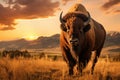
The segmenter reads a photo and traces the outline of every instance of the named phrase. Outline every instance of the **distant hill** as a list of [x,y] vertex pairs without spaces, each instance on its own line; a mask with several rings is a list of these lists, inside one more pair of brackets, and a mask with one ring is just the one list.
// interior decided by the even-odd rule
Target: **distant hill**
[[106,37],[105,46],[105,47],[118,45],[119,47],[120,45],[120,32],[108,32]]
[[[32,41],[28,41],[24,39],[15,40],[11,41],[1,41],[0,44],[0,50],[1,48],[4,49],[39,49],[48,48],[52,48],[59,47],[59,37],[60,35],[59,34],[55,34],[55,35],[48,37],[42,36],[37,39]],[[116,46],[120,46],[120,32],[108,32],[106,38],[105,44],[104,47],[107,48],[105,47]],[[117,50],[118,52],[118,49]]]
[[26,48],[52,48],[60,46],[59,45],[59,34],[55,34],[55,35],[48,37],[42,37],[44,36],[37,38],[39,39],[33,40],[35,41],[30,41],[28,45],[30,45]]
[[59,34],[55,34],[55,35],[48,37],[40,36],[42,37],[37,38],[37,39],[32,41],[28,41],[24,39],[15,40],[9,41],[1,41],[0,44],[0,49],[37,49],[50,48],[59,47],[59,37],[60,35]]
[[9,49],[17,49],[26,48],[29,43],[27,40],[23,39],[19,39],[19,40],[6,41],[1,41],[0,44],[0,48]]

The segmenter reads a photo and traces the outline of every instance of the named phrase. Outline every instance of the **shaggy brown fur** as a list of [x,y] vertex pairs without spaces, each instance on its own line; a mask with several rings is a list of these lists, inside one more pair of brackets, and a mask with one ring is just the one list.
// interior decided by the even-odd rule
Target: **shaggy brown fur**
[[[90,23],[86,26],[83,25],[83,24],[87,19],[87,17],[83,14],[76,13],[72,12],[74,13],[69,13],[64,16],[63,19],[65,22],[66,23],[61,23],[61,30],[62,28],[60,38],[60,44],[63,56],[65,60],[68,65],[69,69],[69,75],[72,75],[73,73],[73,69],[76,64],[78,67],[78,72],[81,73],[82,73],[82,71],[86,66],[91,57],[92,50],[93,51],[95,51],[95,59],[94,59],[91,71],[91,73],[93,73],[94,67],[97,61],[97,59],[99,56],[103,46],[105,40],[106,34],[106,33],[102,25],[95,21],[96,20],[91,19]],[[74,43],[70,43],[70,39],[74,40],[76,39],[78,40],[77,43],[73,44]],[[93,26],[89,24],[93,24],[95,26]]]

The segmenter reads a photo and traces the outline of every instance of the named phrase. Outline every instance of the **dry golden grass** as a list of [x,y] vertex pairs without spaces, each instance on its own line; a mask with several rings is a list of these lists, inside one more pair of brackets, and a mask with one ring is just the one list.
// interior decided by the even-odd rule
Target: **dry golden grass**
[[115,80],[119,80],[120,78],[120,62],[107,62],[103,60],[98,59],[100,60],[99,61],[96,65],[94,74],[92,75],[89,74],[89,70],[91,65],[89,62],[89,64],[86,68],[83,73],[83,76],[78,76],[76,75],[72,76],[68,76],[67,73],[67,66],[65,62],[61,61],[52,61],[36,59],[15,59],[4,58],[0,59],[0,80],[112,80],[110,79]]

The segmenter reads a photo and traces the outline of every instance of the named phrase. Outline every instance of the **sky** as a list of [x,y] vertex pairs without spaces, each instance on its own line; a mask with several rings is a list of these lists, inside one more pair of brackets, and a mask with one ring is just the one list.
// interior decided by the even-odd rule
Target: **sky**
[[83,4],[90,14],[92,18],[99,22],[105,27],[106,31],[116,31],[120,32],[120,0],[0,0],[0,41],[6,41],[19,39],[24,38],[28,40],[33,40],[39,37],[40,36],[50,36],[56,34],[60,34],[60,29],[59,24],[60,26],[59,17],[59,16],[62,10],[63,11],[63,15],[65,15],[71,6],[77,3],[79,3]]

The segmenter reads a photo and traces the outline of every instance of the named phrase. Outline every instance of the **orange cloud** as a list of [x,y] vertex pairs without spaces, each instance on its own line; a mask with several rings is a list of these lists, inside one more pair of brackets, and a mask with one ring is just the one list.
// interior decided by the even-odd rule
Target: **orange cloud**
[[13,10],[9,9],[11,8],[5,7],[3,7],[0,3],[0,28],[7,25],[8,28],[10,24],[11,28],[13,24],[14,25],[15,24],[14,21],[13,14]]
[[9,25],[9,26],[4,27],[0,29],[0,30],[4,31],[9,30],[14,30],[15,28]]
[[114,12],[118,14],[120,14],[120,10],[115,10]]
[[[120,4],[120,0],[110,0],[101,6],[101,7],[102,10],[107,11],[107,15],[108,13],[118,13],[119,12],[119,10],[117,10],[117,8],[120,8],[120,6],[116,6]],[[108,12],[109,9],[110,11]],[[111,9],[111,10],[110,10]]]
[[68,4],[66,3],[72,0],[61,0],[63,5],[64,5]]
[[[13,27],[15,24],[15,19],[30,19],[39,18],[43,18],[51,16],[54,16],[54,13],[57,12],[55,11],[59,9],[59,2],[52,2],[52,0],[8,0],[9,7],[8,5],[8,7],[4,7],[1,3],[0,6],[0,23],[2,26],[3,28],[3,24],[5,27],[6,25],[8,26],[1,30],[5,30],[14,29]],[[1,25],[0,27],[1,29]]]
[[53,16],[55,11],[57,10],[59,6],[59,2],[51,2],[51,0],[45,0],[47,1],[43,0],[17,0],[16,3],[15,7],[14,5],[13,8],[15,11],[16,13],[17,11],[17,16],[15,17],[26,19],[26,18],[29,19],[37,18],[41,17],[42,18],[46,17]]
[[[69,2],[72,1],[74,1],[76,0],[74,0],[61,0],[62,4],[65,5]],[[81,2],[83,0],[77,0],[76,1],[76,2]]]

